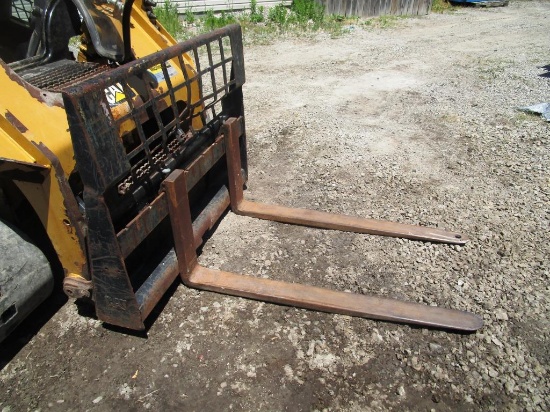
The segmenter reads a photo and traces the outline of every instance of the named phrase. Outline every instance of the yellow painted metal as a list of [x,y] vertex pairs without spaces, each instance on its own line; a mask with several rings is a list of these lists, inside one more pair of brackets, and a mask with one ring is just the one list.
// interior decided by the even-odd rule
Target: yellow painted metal
[[[153,25],[142,8],[142,0],[136,0],[133,6],[131,18],[131,33],[132,49],[137,59],[161,50],[176,44],[176,40],[159,24],[160,29]],[[191,64],[191,61],[188,57],[187,59]]]
[[[33,163],[51,169],[42,184],[23,181],[14,182],[33,207],[41,221],[58,255],[67,277],[84,277],[86,264],[85,251],[79,241],[75,228],[76,222],[72,222],[67,213],[63,193],[51,163],[40,149],[41,145],[55,155],[59,161],[64,179],[68,179],[75,168],[75,161],[67,119],[60,94],[39,90],[21,80],[9,67],[0,60],[0,158],[29,163]],[[131,22],[132,49],[138,59],[175,44],[175,39],[160,26],[155,27],[142,9],[142,0],[136,0],[133,7]],[[182,69],[177,61],[172,61],[173,66],[178,70],[173,82],[183,82]],[[193,60],[184,55],[186,70],[194,72]],[[191,90],[194,101],[199,98],[198,82],[193,83]],[[161,82],[158,87],[167,87],[166,82]],[[201,127],[199,118],[194,127]],[[79,60],[86,54],[80,53]],[[186,95],[180,97],[185,101]]]
[[[131,21],[132,25],[131,35],[132,43],[132,50],[137,58],[144,57],[150,54],[176,44],[176,40],[159,23],[158,27],[152,24],[141,6],[142,0],[136,0],[132,13]],[[170,61],[171,65],[175,68],[177,72],[171,79],[173,84],[179,84],[184,82],[183,69],[189,74],[195,72],[194,60],[189,55],[183,55],[185,67],[182,68],[177,58]],[[199,83],[196,81],[191,83],[191,102],[196,103],[200,98]],[[187,89],[181,89],[176,96],[179,100],[187,101]],[[200,117],[193,118],[193,127],[197,129],[203,127]],[[164,80],[159,83],[159,91],[161,92],[167,88],[167,84]],[[203,108],[199,107],[194,112],[199,113]],[[125,130],[120,132],[127,132],[126,127],[130,126],[125,124]]]
[[42,185],[23,181],[15,181],[17,186],[25,196],[37,213],[46,230],[59,258],[64,270],[65,275],[71,274],[74,276],[85,277],[86,260],[84,252],[80,245],[78,237],[74,226],[67,214],[64,205],[64,199],[55,175],[55,173],[49,173]]
[[36,148],[30,144],[4,116],[0,114],[0,140],[1,144],[0,151],[0,157],[7,159],[12,159],[16,161],[36,164],[40,163],[37,158]]
[[[73,170],[75,163],[65,110],[62,106],[53,103],[59,100],[52,94],[34,89],[15,80],[17,76],[3,63],[0,68],[0,83],[2,91],[0,102],[0,157],[49,167],[50,171],[42,184],[23,181],[14,181],[36,212],[42,223],[66,273],[74,273],[80,276],[84,273],[85,263],[85,254],[76,235],[74,225],[67,215],[64,203],[64,199],[59,183],[51,169],[51,163],[38,147],[41,143],[58,157],[66,179]],[[47,101],[40,100],[40,96]]]
[[[0,100],[0,114],[7,119],[17,119],[17,125],[13,125],[20,133],[8,132],[14,141],[26,150],[42,165],[50,165],[47,160],[35,146],[42,143],[58,157],[66,178],[74,169],[75,163],[67,118],[61,99],[61,95],[39,90],[27,84],[20,83],[18,76],[9,69],[5,64],[1,63],[0,68],[0,86],[2,93]],[[1,146],[0,153],[3,153],[4,145]]]
[[[176,44],[176,40],[166,31],[162,25],[158,24],[158,28],[151,23],[145,12],[142,8],[142,0],[136,0],[133,7],[131,20],[132,24],[131,36],[132,42],[132,49],[137,58],[144,57],[150,54]],[[171,80],[176,83],[184,81],[183,70],[189,73],[195,73],[195,68],[193,59],[187,55],[183,55],[185,67],[181,67],[179,62],[176,58],[170,61],[173,67],[177,68],[178,74]],[[192,103],[196,103],[200,99],[199,82],[191,82],[191,99]],[[200,117],[194,117],[192,126],[197,129],[203,126]],[[183,101],[186,101],[185,91],[183,88],[180,92],[182,96],[176,96]],[[166,82],[160,82],[159,89],[167,87]],[[203,108],[199,107],[195,110],[195,114],[200,112]]]

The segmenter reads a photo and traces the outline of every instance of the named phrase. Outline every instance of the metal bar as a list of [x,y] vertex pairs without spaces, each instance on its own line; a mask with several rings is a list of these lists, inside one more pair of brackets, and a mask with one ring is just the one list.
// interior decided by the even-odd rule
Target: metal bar
[[155,268],[151,274],[141,286],[135,294],[142,319],[145,320],[179,274],[178,267],[178,261],[174,249],[170,249],[159,265]]
[[471,313],[390,299],[335,291],[328,289],[267,279],[262,279],[201,267],[197,262],[196,248],[202,243],[202,235],[217,222],[229,203],[237,213],[266,219],[333,229],[407,237],[415,239],[446,241],[448,233],[432,229],[306,210],[259,204],[243,200],[243,178],[240,166],[240,155],[239,138],[243,132],[242,119],[232,118],[222,128],[225,145],[229,179],[229,189],[222,187],[197,219],[192,224],[187,183],[193,180],[189,171],[175,170],[166,178],[164,185],[174,236],[175,252],[171,251],[138,292],[137,299],[144,319],[179,272],[186,286],[238,296],[321,311],[395,322],[414,324],[421,326],[472,332],[483,326],[482,319]]
[[168,214],[168,208],[164,193],[161,192],[159,196],[150,204],[142,209],[139,214],[126,225],[126,227],[117,233],[117,238],[122,254],[124,258],[128,257],[133,250],[145,239]]
[[196,250],[203,244],[203,237],[206,232],[214,227],[219,220],[230,205],[230,199],[228,190],[226,186],[222,186],[212,198],[208,204],[200,213],[193,222],[194,242]]
[[226,154],[232,210],[236,214],[268,220],[327,229],[394,237],[462,245],[469,240],[463,235],[438,229],[371,219],[329,213],[306,209],[291,208],[277,205],[271,205],[243,200],[243,182],[240,168],[241,164],[239,146],[239,138],[243,131],[241,118],[237,119],[232,118],[225,122],[222,128],[226,143]]
[[292,208],[276,205],[271,205],[243,200],[239,205],[237,214],[268,220],[327,229],[385,236],[462,245],[468,241],[467,237],[461,234],[449,232],[439,229],[357,217],[323,212],[305,209]]
[[243,182],[241,170],[241,163],[239,143],[239,139],[243,129],[240,124],[241,119],[229,118],[223,125],[221,131],[225,138],[226,154],[227,167],[228,171],[229,190],[231,202],[231,207],[234,212],[238,214],[239,207],[243,199]]
[[429,327],[472,332],[482,327],[483,321],[477,316],[467,312],[400,301],[393,299],[335,291],[329,289],[258,278],[205,268],[197,264],[185,285],[192,287],[237,296],[320,311],[394,322],[412,324]]
[[[172,248],[153,271],[136,293],[136,298],[141,314],[143,320],[145,320],[155,306],[179,274],[178,260],[174,248]],[[194,245],[195,249],[199,248],[203,242],[202,238],[206,231],[211,229],[218,221],[230,204],[228,189],[224,185],[213,197],[193,223],[193,227]]]
[[[75,86],[67,87],[64,91],[71,95],[76,95],[98,89],[102,90],[116,83],[126,81],[129,76],[140,74],[154,66],[162,63],[173,58],[195,50],[197,48],[217,40],[218,38],[229,37],[231,40],[231,47],[235,49],[238,53],[233,52],[232,56],[236,64],[235,69],[238,75],[236,76],[237,86],[244,84],[244,60],[242,50],[242,31],[239,25],[233,24],[195,37],[134,61],[109,70],[108,76],[100,74],[84,81]],[[233,44],[236,42],[240,44]]]
[[89,263],[93,285],[93,292],[96,313],[99,319],[111,324],[135,330],[141,330],[145,328],[126,268],[109,215],[109,210],[103,198],[88,188],[84,188],[84,197],[88,225],[87,240]]
[[223,138],[217,137],[215,141],[202,151],[193,162],[186,167],[186,180],[188,189],[191,190],[195,185],[207,172],[211,170],[217,161],[223,157],[225,151]]
[[[148,206],[145,208],[116,235],[123,255],[126,258],[155,228],[168,214],[168,206],[165,197],[165,193],[161,192],[157,198]],[[215,142],[206,148],[186,169],[186,182],[188,190],[191,190],[195,185],[214,165],[224,155],[224,142],[222,138],[218,138]],[[201,240],[197,247],[198,248],[202,242],[202,236],[207,229],[197,236]],[[218,219],[223,212],[217,216]]]
[[197,263],[197,257],[194,242],[194,238],[186,179],[184,170],[178,169],[170,174],[165,180],[163,184],[166,192],[174,238],[174,242],[178,263],[179,272],[182,279],[186,279],[189,275],[191,271]]

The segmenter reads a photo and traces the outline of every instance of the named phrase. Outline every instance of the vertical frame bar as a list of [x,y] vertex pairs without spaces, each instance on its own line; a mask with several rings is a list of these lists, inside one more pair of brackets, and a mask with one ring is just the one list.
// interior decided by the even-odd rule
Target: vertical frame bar
[[177,259],[180,276],[186,281],[194,267],[197,265],[197,260],[192,223],[185,172],[185,170],[177,169],[170,174],[164,181],[164,187],[167,197]]

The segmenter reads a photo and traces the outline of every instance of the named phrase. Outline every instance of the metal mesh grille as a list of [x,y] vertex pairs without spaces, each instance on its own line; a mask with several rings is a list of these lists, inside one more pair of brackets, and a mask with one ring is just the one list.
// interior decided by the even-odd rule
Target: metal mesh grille
[[[128,80],[113,85],[107,95],[112,112],[119,130],[124,129],[124,124],[131,121],[136,128],[123,135],[129,161],[132,167],[130,175],[120,183],[118,189],[121,195],[132,189],[133,185],[146,179],[159,172],[164,175],[173,169],[185,150],[187,144],[210,119],[214,119],[222,112],[221,98],[229,93],[229,89],[232,83],[230,76],[232,58],[231,49],[225,47],[222,37],[192,50],[191,57],[197,72],[187,70],[179,71],[177,67],[189,67],[182,56],[177,56],[176,64],[172,61],[163,61],[148,70],[146,77],[151,77],[150,81],[145,80],[147,96],[139,95]],[[165,87],[150,87],[163,82],[167,83]]]
[[[240,26],[231,26],[193,39],[99,75],[64,91],[73,100],[80,101],[79,105],[90,107],[90,99],[101,98],[99,102],[93,102],[92,106],[100,108],[96,116],[108,116],[122,143],[130,169],[126,175],[115,183],[119,194],[124,195],[130,192],[136,197],[142,191],[156,191],[165,175],[181,164],[203,135],[217,133],[213,125],[220,125],[224,115],[224,100],[234,88],[244,84],[244,70]],[[82,124],[90,121],[83,119]]]
[[12,16],[26,22],[30,21],[31,16],[33,7],[33,0],[12,0],[12,8],[11,10]]
[[23,74],[22,77],[29,83],[38,88],[51,91],[60,91],[64,88],[69,86],[74,83],[84,80],[96,74],[100,73],[109,69],[107,65],[101,65],[93,63],[83,63],[67,60],[63,60],[52,64],[32,69]]

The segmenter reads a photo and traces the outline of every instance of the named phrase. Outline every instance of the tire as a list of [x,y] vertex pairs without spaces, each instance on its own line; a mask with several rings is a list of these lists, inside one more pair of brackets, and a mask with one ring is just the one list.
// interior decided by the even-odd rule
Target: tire
[[0,343],[4,340],[17,326],[24,319],[41,303],[50,295],[53,289],[54,279],[48,260],[41,250],[36,246],[20,231],[7,222],[0,220],[0,269]]

